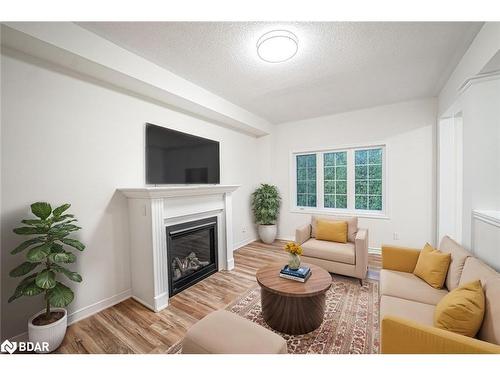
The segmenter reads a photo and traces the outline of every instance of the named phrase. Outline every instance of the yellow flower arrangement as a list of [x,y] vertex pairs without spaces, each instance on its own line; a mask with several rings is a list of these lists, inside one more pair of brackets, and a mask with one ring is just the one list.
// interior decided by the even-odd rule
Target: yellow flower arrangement
[[302,255],[303,251],[302,252],[302,247],[294,242],[288,242],[285,247],[285,251],[286,251],[291,254],[298,255]]

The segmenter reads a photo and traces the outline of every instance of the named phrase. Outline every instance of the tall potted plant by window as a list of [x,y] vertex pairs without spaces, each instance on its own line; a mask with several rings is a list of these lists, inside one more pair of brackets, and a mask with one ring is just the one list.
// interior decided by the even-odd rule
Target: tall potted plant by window
[[[67,326],[67,312],[64,308],[70,304],[74,298],[73,290],[58,280],[58,274],[62,274],[68,279],[75,282],[81,282],[82,278],[79,274],[68,269],[63,265],[76,262],[76,256],[68,249],[84,250],[85,246],[79,241],[68,236],[82,228],[73,224],[76,220],[72,214],[65,213],[71,204],[64,204],[52,210],[51,205],[45,202],[36,202],[31,205],[31,212],[37,217],[20,221],[26,225],[14,229],[15,234],[33,236],[13,249],[10,254],[25,252],[26,261],[12,270],[9,275],[16,278],[24,276],[8,301],[9,303],[23,296],[44,295],[45,309],[34,315],[28,322],[29,341],[41,346],[43,342],[48,342],[48,353],[58,348],[64,338]],[[39,352],[46,352],[42,348]]]
[[259,236],[264,243],[271,244],[276,239],[277,231],[276,221],[278,217],[281,200],[277,187],[273,185],[266,184],[262,184],[252,195],[252,207],[256,223],[258,226],[258,232]]

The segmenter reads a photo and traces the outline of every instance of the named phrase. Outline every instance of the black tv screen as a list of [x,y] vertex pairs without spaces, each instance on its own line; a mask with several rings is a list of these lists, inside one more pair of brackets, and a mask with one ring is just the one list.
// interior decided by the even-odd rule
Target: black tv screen
[[146,184],[216,184],[220,183],[219,151],[219,142],[199,137],[151,124],[146,124]]

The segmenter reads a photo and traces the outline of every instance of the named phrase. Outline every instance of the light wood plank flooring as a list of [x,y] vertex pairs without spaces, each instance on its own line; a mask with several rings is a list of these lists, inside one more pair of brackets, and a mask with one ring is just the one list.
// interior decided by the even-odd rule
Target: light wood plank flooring
[[[258,268],[275,261],[287,262],[287,255],[282,249],[285,242],[277,241],[270,246],[259,242],[254,242],[234,252],[235,268],[231,271],[218,272],[171,298],[169,307],[156,314],[134,300],[129,299],[69,326],[63,343],[57,352],[66,353],[165,353],[167,349],[183,338],[187,329],[210,312],[223,308],[248,290],[256,286],[255,274]],[[369,278],[377,279],[380,267],[380,256],[369,254]]]

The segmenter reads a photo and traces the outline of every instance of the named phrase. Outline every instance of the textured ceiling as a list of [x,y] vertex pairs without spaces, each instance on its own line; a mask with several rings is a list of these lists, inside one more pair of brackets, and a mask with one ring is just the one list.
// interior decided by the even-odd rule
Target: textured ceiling
[[[453,22],[433,23],[423,22],[401,23],[353,23],[333,22],[329,23],[209,22],[86,22],[79,25],[264,118],[275,124],[423,97],[436,96],[451,72],[481,27],[482,23],[457,23]],[[284,63],[270,64],[259,59],[256,53],[255,43],[262,34],[273,29],[286,29],[295,33],[299,39],[299,51],[294,58]]]

